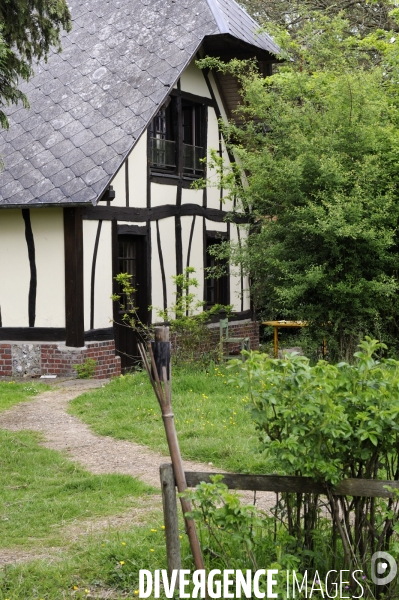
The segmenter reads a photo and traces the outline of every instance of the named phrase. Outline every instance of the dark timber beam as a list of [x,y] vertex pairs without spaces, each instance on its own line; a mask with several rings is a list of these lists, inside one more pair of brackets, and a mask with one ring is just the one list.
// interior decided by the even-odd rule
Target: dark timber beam
[[187,92],[175,89],[173,89],[170,94],[171,96],[175,97],[180,96],[182,99],[190,101],[194,103],[200,104],[213,107],[215,105],[215,101],[211,98],[201,96],[197,95]]
[[29,341],[60,342],[65,341],[66,332],[65,328],[27,327],[0,327],[0,341],[24,341],[31,342]]
[[35,257],[35,247],[29,209],[22,209],[22,214],[25,224],[25,236],[27,244],[29,262],[30,266],[30,283],[28,299],[28,315],[29,327],[35,327],[36,309],[37,277],[37,273]]
[[83,284],[83,235],[82,214],[80,208],[64,208],[64,236],[65,258],[65,299],[66,321],[66,345],[73,347],[80,347],[84,346],[84,307]]
[[111,220],[116,219],[120,221],[139,223],[139,222],[154,221],[176,216],[202,216],[209,220],[217,222],[224,222],[228,215],[228,220],[234,223],[249,223],[249,215],[233,213],[217,209],[204,207],[196,204],[184,204],[180,206],[172,205],[166,205],[150,208],[135,208],[91,206],[82,208],[82,218],[88,220]]

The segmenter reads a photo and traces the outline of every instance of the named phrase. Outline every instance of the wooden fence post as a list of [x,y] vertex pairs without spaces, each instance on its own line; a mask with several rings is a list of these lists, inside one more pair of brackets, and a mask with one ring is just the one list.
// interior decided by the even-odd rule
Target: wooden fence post
[[173,468],[172,464],[164,464],[160,466],[160,476],[162,495],[163,509],[166,540],[167,565],[169,578],[172,574],[172,570],[181,570],[181,557],[177,506],[175,480]]

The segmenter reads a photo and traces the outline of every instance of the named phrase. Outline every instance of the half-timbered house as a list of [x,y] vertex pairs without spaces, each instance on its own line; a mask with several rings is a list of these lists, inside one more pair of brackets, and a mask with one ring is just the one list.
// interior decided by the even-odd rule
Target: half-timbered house
[[268,35],[258,32],[258,25],[232,0],[70,0],[74,29],[62,37],[63,50],[36,66],[34,78],[22,88],[30,100],[30,111],[20,106],[8,109],[10,129],[0,133],[0,150],[4,163],[0,183],[0,374],[70,374],[73,365],[91,357],[98,361],[97,377],[120,373],[120,354],[124,366],[129,366],[127,355],[134,353],[132,333],[121,326],[117,305],[111,301],[117,272],[130,272],[137,292],[136,301],[143,322],[150,320],[149,305],[164,307],[172,303],[174,290],[171,276],[192,265],[201,281],[200,294],[208,305],[232,303],[238,319],[249,318],[250,305],[245,278],[233,273],[219,280],[206,279],[204,269],[214,260],[207,252],[208,245],[240,237],[239,218],[226,223],[225,216],[233,207],[223,199],[223,191],[211,186],[201,190],[192,189],[192,182],[201,177],[216,177],[201,160],[212,147],[229,160],[218,125],[218,118],[231,119],[240,96],[234,78],[198,69],[195,60],[202,56],[256,58],[263,73],[267,76],[278,49]]

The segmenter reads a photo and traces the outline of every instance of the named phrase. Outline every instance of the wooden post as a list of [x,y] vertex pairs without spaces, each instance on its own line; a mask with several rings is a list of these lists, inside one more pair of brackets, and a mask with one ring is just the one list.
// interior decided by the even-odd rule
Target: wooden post
[[81,208],[67,207],[64,210],[64,236],[65,258],[65,301],[66,323],[66,346],[77,347],[84,347],[84,320],[83,271],[83,230]]
[[[154,361],[153,372],[153,376],[155,376],[156,386],[159,385],[160,397],[162,393],[161,383],[163,383],[164,389],[164,395],[166,402],[160,402],[162,416],[170,454],[173,466],[176,483],[179,493],[184,492],[187,488],[184,470],[174,422],[174,415],[172,411],[171,392],[170,346],[169,335],[169,328],[163,326],[155,327],[155,340],[152,344],[152,349]],[[193,555],[194,562],[196,570],[204,570],[204,564],[195,524],[194,519],[189,519],[184,516],[186,529]],[[182,497],[180,498],[183,514],[191,512],[191,504],[188,499]]]
[[172,574],[172,570],[181,570],[181,558],[177,506],[175,482],[173,467],[171,464],[164,464],[160,466],[160,476],[162,495],[163,509],[166,540],[167,564],[169,578]]
[[274,326],[274,358],[278,358],[278,327],[276,326]]

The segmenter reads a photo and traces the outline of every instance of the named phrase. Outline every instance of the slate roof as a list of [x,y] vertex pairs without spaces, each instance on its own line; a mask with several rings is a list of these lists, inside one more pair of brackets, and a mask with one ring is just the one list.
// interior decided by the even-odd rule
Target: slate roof
[[230,0],[208,0],[208,3],[217,21],[221,33],[228,33],[236,38],[274,54],[279,54],[279,48],[267,34],[260,33],[260,26],[248,15],[244,9],[235,2]]
[[258,35],[256,23],[232,0],[70,0],[73,27],[71,32],[62,36],[62,53],[51,53],[47,63],[41,62],[35,69],[35,74],[29,83],[21,85],[30,102],[30,111],[18,106],[8,108],[10,129],[0,132],[0,153],[4,161],[4,168],[0,175],[0,207],[64,204],[96,203],[171,89],[206,37],[227,34],[263,50],[277,52],[278,48],[267,34]]

